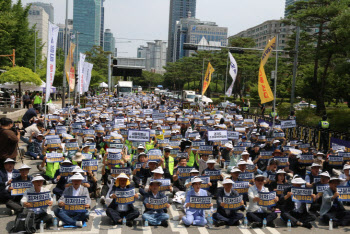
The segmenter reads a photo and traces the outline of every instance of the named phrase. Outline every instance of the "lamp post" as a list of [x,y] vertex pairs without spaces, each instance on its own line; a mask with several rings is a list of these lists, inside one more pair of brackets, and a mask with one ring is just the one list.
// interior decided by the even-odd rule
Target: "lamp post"
[[[65,30],[64,47],[64,63],[67,59],[68,47],[68,6],[69,0],[66,0],[66,8],[65,25]],[[62,92],[62,107],[65,107],[65,98],[66,80],[66,73],[64,70],[63,75]],[[68,91],[69,93],[69,89],[68,87]]]

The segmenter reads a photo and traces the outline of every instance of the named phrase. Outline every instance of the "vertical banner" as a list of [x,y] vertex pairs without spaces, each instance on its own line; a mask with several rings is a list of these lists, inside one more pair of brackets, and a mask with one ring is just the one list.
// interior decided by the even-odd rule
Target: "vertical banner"
[[93,64],[85,62],[84,65],[84,77],[83,92],[87,92],[89,89],[90,82],[91,80],[91,76],[92,72]]
[[52,85],[53,84],[56,68],[56,52],[58,33],[59,31],[59,27],[49,22],[48,37],[48,42],[47,61],[46,82],[46,92],[45,103],[47,103],[49,99]]
[[78,71],[78,93],[81,95],[83,92],[84,74],[84,64],[86,56],[85,54],[81,53],[80,54],[79,66]]
[[264,66],[272,52],[275,47],[276,40],[275,36],[266,46],[263,53],[261,60],[259,71],[258,88],[258,90],[261,101],[262,104],[274,100],[274,97],[266,77]]
[[209,61],[208,66],[204,79],[203,84],[202,94],[203,96],[209,86],[211,81],[211,77],[213,73],[215,70],[210,63]]
[[69,84],[70,91],[72,92],[74,91],[75,83],[75,75],[73,63],[75,61],[73,60],[75,48],[76,47],[74,43],[73,44],[71,41],[70,46],[67,59],[65,63],[65,70],[68,84]]
[[228,52],[230,60],[230,68],[229,72],[233,80],[231,85],[225,94],[226,94],[226,96],[230,97],[232,94],[233,87],[235,82],[238,71],[237,63],[236,61],[230,52]]

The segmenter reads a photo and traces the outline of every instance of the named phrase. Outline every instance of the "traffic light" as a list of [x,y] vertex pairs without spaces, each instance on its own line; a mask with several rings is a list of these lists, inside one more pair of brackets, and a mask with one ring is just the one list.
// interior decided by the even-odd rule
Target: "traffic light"
[[244,50],[240,49],[230,49],[228,50],[232,53],[239,54],[244,54]]

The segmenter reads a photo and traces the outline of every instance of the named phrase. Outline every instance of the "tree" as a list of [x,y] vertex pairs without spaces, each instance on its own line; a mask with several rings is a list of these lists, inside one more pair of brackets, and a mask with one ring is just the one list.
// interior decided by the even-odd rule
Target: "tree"
[[40,78],[38,74],[34,73],[31,69],[23,67],[16,66],[16,67],[11,68],[6,72],[2,73],[0,76],[0,83],[6,83],[8,82],[17,83],[19,88],[19,93],[21,93],[21,84],[24,83],[30,83],[38,86],[42,84],[42,80]]

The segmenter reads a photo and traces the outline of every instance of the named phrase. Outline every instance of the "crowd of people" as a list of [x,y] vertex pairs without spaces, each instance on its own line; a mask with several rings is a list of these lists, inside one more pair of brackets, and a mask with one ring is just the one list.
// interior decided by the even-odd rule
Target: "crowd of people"
[[[35,221],[38,226],[42,220],[49,229],[53,219],[46,209],[57,202],[54,213],[60,225],[71,227],[82,227],[89,217],[92,199],[99,198],[113,224],[133,225],[133,221],[141,215],[144,222],[154,226],[168,226],[170,204],[174,204],[185,212],[180,221],[185,226],[204,226],[208,224],[236,226],[248,222],[253,229],[265,226],[275,227],[274,221],[278,216],[293,227],[300,226],[311,229],[317,217],[326,224],[332,219],[334,227],[350,225],[350,212],[344,208],[349,202],[350,154],[342,149],[321,152],[304,142],[291,138],[279,124],[274,127],[265,122],[256,122],[245,117],[233,103],[222,110],[215,108],[204,108],[200,110],[183,109],[180,102],[162,99],[152,94],[132,94],[121,97],[111,97],[104,94],[89,98],[84,108],[63,108],[45,116],[39,114],[39,108],[30,108],[22,120],[25,131],[22,135],[11,130],[13,123],[8,119],[1,119],[1,131],[9,131],[8,138],[0,140],[17,143],[19,139],[28,144],[26,155],[31,159],[39,161],[38,167],[40,174],[30,173],[31,167],[23,163],[15,169],[16,159],[13,155],[1,155],[3,168],[0,172],[0,199],[14,213],[22,213],[24,208],[33,211],[36,216]],[[135,199],[143,201],[144,211],[134,208]],[[44,184],[55,184],[52,191],[45,189]]]

